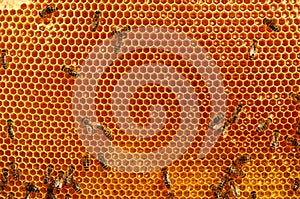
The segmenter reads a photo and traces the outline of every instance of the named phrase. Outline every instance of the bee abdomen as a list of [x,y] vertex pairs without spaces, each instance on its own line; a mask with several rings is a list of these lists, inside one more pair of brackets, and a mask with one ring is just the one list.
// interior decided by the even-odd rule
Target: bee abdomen
[[263,20],[263,24],[267,25],[269,28],[276,32],[279,32],[279,28],[278,27],[274,21],[272,19],[264,18]]

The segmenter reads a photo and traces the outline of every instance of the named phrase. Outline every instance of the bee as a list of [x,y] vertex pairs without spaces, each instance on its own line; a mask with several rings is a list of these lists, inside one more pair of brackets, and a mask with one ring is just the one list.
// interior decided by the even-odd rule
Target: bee
[[252,60],[254,60],[252,59],[256,56],[257,52],[257,48],[258,42],[255,38],[252,42],[252,43],[249,50],[249,59]]
[[270,144],[270,150],[274,149],[278,144],[278,140],[280,133],[280,131],[278,130],[274,130]]
[[252,191],[251,194],[251,199],[257,199],[257,196],[255,191]]
[[289,137],[287,134],[284,138],[285,140],[291,144],[296,147],[299,147],[300,145],[297,140],[296,138]]
[[8,135],[12,140],[14,137],[14,129],[13,122],[10,118],[8,121],[7,119],[7,131]]
[[173,191],[169,192],[166,199],[175,199],[175,195]]
[[300,103],[300,95],[293,92],[291,92],[290,91],[289,96],[292,100],[293,102],[294,100],[297,104]]
[[99,25],[100,15],[100,11],[96,11],[93,18],[92,25],[92,30],[94,33],[97,29]]
[[224,119],[224,114],[218,114],[220,115],[216,115],[212,120],[209,126],[209,127],[211,130],[218,129],[219,127],[220,122]]
[[25,186],[26,192],[25,199],[30,199],[32,193],[39,193],[40,191],[33,183],[29,182],[23,182],[24,188]]
[[7,197],[7,199],[14,199],[15,194],[12,192],[10,192]]
[[82,158],[83,168],[84,166],[85,171],[88,171],[89,170],[90,162],[89,156],[88,153],[85,153]]
[[104,154],[103,153],[99,153],[98,156],[99,161],[101,166],[102,166],[103,169],[107,169],[108,167],[108,166],[104,157]]
[[66,194],[65,197],[65,199],[70,199],[71,197],[71,195],[70,194]]
[[232,178],[229,180],[230,188],[230,189],[234,197],[236,197],[240,196],[240,190],[239,189],[235,184]]
[[72,183],[71,181],[72,187],[77,193],[81,193],[81,189],[80,185],[77,181],[72,178]]
[[232,121],[230,122],[235,123],[238,121],[240,113],[242,110],[242,106],[240,103],[236,108],[236,109],[233,115]]
[[163,168],[162,169],[163,177],[163,181],[166,187],[169,189],[171,188],[171,182],[169,174],[167,171],[167,168],[165,167]]
[[46,198],[47,199],[56,199],[55,195],[54,194],[55,185],[55,181],[52,181],[49,185],[47,189]]
[[258,131],[258,133],[263,131],[266,130],[272,121],[272,119],[270,118],[265,119],[267,120],[262,120],[260,124],[258,126],[256,130],[257,133]]
[[8,68],[7,55],[7,50],[2,50],[1,57],[1,63],[3,68],[6,69]]
[[9,170],[5,168],[3,169],[3,173],[1,181],[2,183],[0,187],[0,190],[4,190],[6,187],[8,183],[9,177],[8,179],[9,173],[8,172]]
[[242,156],[241,156],[234,160],[233,163],[234,166],[241,166],[245,164],[246,163],[252,159],[248,156],[244,155]]
[[51,177],[51,175],[53,171],[54,166],[50,164],[48,167],[44,177],[44,184],[47,184],[49,181]]
[[72,180],[72,176],[74,172],[75,168],[75,166],[74,165],[70,165],[65,177],[64,181],[64,185],[70,184]]
[[10,162],[9,165],[12,172],[13,178],[17,180],[19,180],[20,175],[19,172],[17,163],[13,162]]
[[228,175],[229,175],[233,174],[238,176],[242,178],[244,178],[246,175],[241,169],[233,167],[227,167],[226,172]]
[[220,181],[217,189],[218,189],[220,192],[223,188],[227,183],[230,179],[228,175],[226,175],[222,177]]
[[263,20],[263,24],[267,25],[269,28],[276,32],[279,32],[279,29],[277,25],[272,19],[264,18]]
[[48,6],[41,11],[39,11],[39,14],[41,18],[44,18],[49,15],[57,11],[59,9],[53,6],[48,5]]
[[67,74],[74,77],[79,77],[79,73],[75,72],[73,69],[69,68],[68,69],[65,65],[63,66],[62,66],[61,70],[65,72]]
[[299,178],[295,178],[293,185],[293,190],[296,191],[300,188],[299,187],[300,182]]
[[299,135],[300,135],[300,119],[299,119],[296,133]]
[[219,190],[217,188],[213,183],[212,186],[211,184],[209,188],[212,190],[212,191],[215,199],[222,199],[222,197]]
[[60,192],[61,187],[62,188],[64,180],[63,175],[64,177],[64,172],[63,171],[59,171],[58,174],[58,176],[55,181],[55,186],[58,192],[59,190]]

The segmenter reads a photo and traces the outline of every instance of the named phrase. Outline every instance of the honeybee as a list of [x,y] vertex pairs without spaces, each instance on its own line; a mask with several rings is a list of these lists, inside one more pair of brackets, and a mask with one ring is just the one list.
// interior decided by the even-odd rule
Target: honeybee
[[217,129],[221,126],[219,126],[221,121],[224,119],[224,114],[218,114],[220,115],[216,115],[212,120],[209,126],[209,128],[212,130]]
[[276,32],[279,32],[279,29],[277,25],[272,19],[264,18],[263,20],[263,24],[267,25],[269,28]]
[[74,172],[75,168],[75,166],[74,165],[70,165],[65,177],[64,181],[64,185],[70,184],[72,180],[72,176]]
[[235,113],[234,111],[233,117],[231,122],[234,123],[236,123],[238,121],[240,113],[242,110],[243,107],[240,103],[236,108]]
[[300,135],[300,119],[299,119],[296,133],[299,135]]
[[7,50],[2,50],[1,57],[1,64],[4,69],[7,69],[8,68],[7,55]]
[[278,144],[278,140],[280,133],[280,131],[278,130],[274,130],[270,144],[270,150],[274,149]]
[[218,189],[220,192],[223,188],[227,183],[230,179],[228,175],[224,175],[221,179],[220,181],[217,189]]
[[67,74],[74,77],[79,77],[79,73],[75,72],[73,69],[69,68],[68,69],[65,65],[63,66],[62,66],[61,70],[65,72]]
[[12,192],[10,192],[7,197],[7,199],[14,199],[15,194]]
[[166,199],[175,199],[175,195],[173,191],[169,192]]
[[88,153],[85,153],[82,158],[83,168],[84,166],[85,171],[88,171],[89,170],[90,162],[89,156]]
[[10,118],[8,121],[7,119],[7,131],[8,135],[12,140],[14,137],[14,129],[13,122]]
[[238,176],[242,178],[244,178],[246,175],[241,169],[233,167],[227,167],[226,172],[228,175],[229,175],[233,174]]
[[169,189],[171,188],[171,182],[169,174],[167,171],[167,168],[165,167],[163,168],[162,169],[163,177],[163,181],[166,187]]
[[41,11],[39,11],[39,14],[41,18],[44,18],[49,15],[57,11],[59,9],[53,6],[48,5],[48,6]]
[[241,166],[245,164],[246,163],[252,159],[248,156],[244,155],[242,156],[241,156],[234,160],[233,163],[234,166]]
[[220,193],[220,192],[214,184],[210,185],[210,188],[212,191],[215,199],[222,199],[223,198]]
[[63,175],[64,177],[64,172],[63,171],[59,171],[58,174],[58,176],[55,181],[55,186],[58,192],[59,190],[60,192],[61,187],[62,188],[64,180]]
[[271,118],[267,118],[265,121],[264,118],[258,126],[256,130],[257,133],[258,131],[258,133],[263,131],[266,130],[272,121],[272,119]]
[[296,138],[289,137],[287,134],[284,138],[285,140],[291,144],[296,147],[299,147],[300,145],[297,140]]
[[230,199],[230,192],[226,191],[224,191],[221,195],[222,199]]
[[293,190],[296,191],[300,188],[299,187],[300,182],[299,178],[295,178],[293,186]]
[[257,196],[255,191],[252,191],[251,194],[251,199],[257,199]]
[[10,162],[9,165],[12,172],[13,178],[17,180],[19,180],[20,175],[19,172],[17,163],[13,162]]
[[54,166],[50,164],[48,167],[44,177],[44,184],[47,184],[49,181],[51,177],[51,175],[53,171]]
[[0,190],[4,190],[6,187],[8,183],[9,178],[7,177],[9,176],[8,169],[4,168],[3,171],[3,175],[2,176]]
[[96,11],[93,18],[92,25],[92,30],[94,33],[97,29],[99,25],[100,17],[100,11]]
[[249,50],[249,59],[251,60],[255,57],[257,53],[257,48],[258,42],[255,38],[252,42],[252,43]]
[[26,192],[25,199],[30,199],[32,193],[39,193],[40,191],[33,183],[29,182],[23,182],[24,188],[25,186]]
[[229,181],[230,187],[230,189],[234,197],[236,197],[240,196],[240,190],[239,189],[235,184],[233,180],[234,179],[230,179]]
[[300,103],[300,95],[293,92],[291,92],[290,91],[289,96],[292,100],[293,102],[294,100],[297,104]]
[[72,178],[72,183],[71,181],[72,187],[77,193],[81,193],[81,189],[80,185],[77,181]]
[[102,166],[103,169],[107,169],[108,167],[108,166],[104,157],[104,154],[103,153],[99,153],[98,156],[99,161],[101,166]]
[[71,197],[71,195],[70,194],[66,194],[65,197],[65,199],[70,199]]

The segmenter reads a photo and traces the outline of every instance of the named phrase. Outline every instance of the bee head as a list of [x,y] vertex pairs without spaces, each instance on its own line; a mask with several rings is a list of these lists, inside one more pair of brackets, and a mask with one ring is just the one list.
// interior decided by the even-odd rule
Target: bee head
[[270,20],[268,18],[264,18],[263,21],[264,25],[265,24]]
[[288,139],[288,135],[287,134],[284,138],[286,141]]
[[52,169],[54,168],[54,167],[51,163],[48,167]]
[[6,121],[8,122],[6,123],[10,123],[14,122],[10,119]]
[[255,39],[254,40],[253,38],[253,42],[256,43],[259,41]]
[[66,66],[64,64],[61,69],[63,71],[64,70]]
[[43,15],[41,11],[39,11],[39,16],[42,17],[43,17]]
[[74,165],[70,165],[70,169],[74,170],[75,168],[75,166]]
[[161,170],[163,171],[161,172],[166,172],[167,171],[167,167],[163,167]]
[[100,11],[96,11],[95,14],[100,14]]
[[14,162],[10,162],[9,165],[12,166],[17,164]]
[[289,95],[290,98],[293,94],[294,96],[294,92],[290,92]]
[[266,119],[269,121],[267,122],[272,122],[272,119],[270,118]]
[[2,50],[3,53],[6,53],[8,51],[6,50]]
[[62,171],[57,172],[61,175],[63,175],[65,173]]

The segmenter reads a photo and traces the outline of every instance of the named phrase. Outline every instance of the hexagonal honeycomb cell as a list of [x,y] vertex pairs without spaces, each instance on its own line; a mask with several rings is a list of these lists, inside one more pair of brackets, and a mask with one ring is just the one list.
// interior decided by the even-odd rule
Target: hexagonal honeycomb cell
[[[165,198],[172,190],[178,199],[213,198],[213,194],[209,188],[211,184],[218,184],[227,167],[232,166],[232,160],[244,154],[252,158],[242,169],[247,177],[233,179],[241,192],[240,198],[250,198],[251,191],[256,191],[258,198],[265,199],[274,198],[295,199],[300,197],[300,191],[292,191],[293,178],[299,177],[300,165],[299,149],[291,146],[283,139],[286,134],[299,140],[296,131],[300,107],[288,97],[290,92],[300,93],[299,12],[299,0],[271,0],[267,1],[247,0],[102,0],[73,0],[59,1],[33,0],[29,2],[13,6],[0,6],[0,50],[7,50],[8,69],[0,68],[0,108],[1,112],[0,139],[0,169],[9,168],[9,162],[17,162],[21,175],[19,180],[11,179],[7,187],[1,193],[3,197],[14,191],[16,198],[24,197],[25,191],[22,181],[34,182],[40,190],[32,198],[41,198],[45,196],[47,188],[43,183],[44,174],[49,164],[54,165],[53,180],[61,169],[66,172],[70,164],[75,165],[74,178],[82,185],[82,193],[77,193],[69,184],[56,193],[56,198],[63,198],[68,193],[74,198],[107,198],[111,199],[140,198]],[[238,104],[244,105],[239,120],[230,126],[227,133],[216,136],[207,132],[214,111],[223,111],[226,118],[230,118]],[[99,130],[89,135],[81,122],[82,117],[90,118],[92,122],[100,124],[111,133],[112,139],[107,139]],[[160,169],[144,170],[150,164],[167,166],[171,181],[171,191],[165,187]],[[132,28],[122,42],[110,35],[113,30],[128,25]],[[272,124],[264,131],[257,134],[256,129],[261,120],[272,115]],[[38,13],[49,4],[57,7],[58,11],[42,19]],[[253,39],[258,40],[258,51],[253,60],[248,60],[248,50]],[[89,171],[83,169],[81,157],[86,151],[92,155]],[[269,149],[272,134],[277,128],[280,132],[278,146],[273,150]],[[264,18],[271,18],[278,24],[279,32],[275,32],[262,23]],[[6,123],[8,119],[14,120],[15,138],[9,139]],[[95,11],[100,11],[99,27],[92,33],[92,22]],[[80,78],[71,77],[60,69],[65,66],[79,72]],[[104,152],[108,168],[102,168],[97,155]],[[114,48],[120,42],[121,52],[115,55]],[[171,153],[176,153],[171,161],[167,161]],[[158,152],[151,159],[146,155]]]

